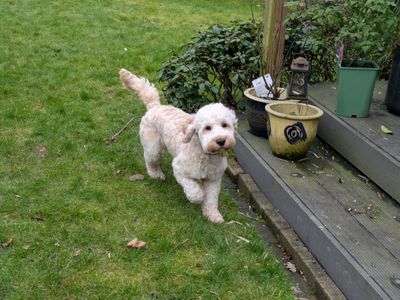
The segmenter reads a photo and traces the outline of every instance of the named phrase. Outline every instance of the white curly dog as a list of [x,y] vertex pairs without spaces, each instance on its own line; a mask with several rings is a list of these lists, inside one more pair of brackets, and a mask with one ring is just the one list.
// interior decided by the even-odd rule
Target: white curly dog
[[142,117],[140,125],[140,137],[144,152],[144,157],[147,170],[149,176],[163,180],[164,175],[160,167],[160,161],[165,147],[173,157],[172,165],[175,178],[182,187],[189,201],[193,203],[201,203],[203,213],[210,221],[221,224],[224,220],[218,209],[218,198],[222,177],[227,166],[225,151],[233,147],[235,143],[234,135],[237,124],[237,119],[233,111],[219,103],[207,105],[198,110],[197,114],[189,114],[177,108],[167,105],[161,105],[158,90],[145,78],[138,77],[122,68],[119,73],[123,85],[136,93],[146,106],[147,110],[146,114]]

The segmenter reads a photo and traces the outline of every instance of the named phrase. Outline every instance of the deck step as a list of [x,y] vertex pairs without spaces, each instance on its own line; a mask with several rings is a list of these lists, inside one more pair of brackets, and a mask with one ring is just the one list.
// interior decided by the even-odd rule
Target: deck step
[[[318,106],[326,112],[319,122],[318,136],[331,146],[368,177],[370,178],[397,201],[400,202],[400,117],[388,112],[384,105],[384,98],[387,85],[383,82],[378,82],[375,89],[369,117],[367,118],[344,118],[340,117],[335,114],[336,95],[335,83],[323,83],[311,86],[309,90],[310,98],[310,103]],[[392,135],[386,134],[381,130],[381,124],[393,131]]]
[[292,162],[280,159],[272,155],[267,139],[256,137],[249,133],[247,122],[240,118],[237,144],[234,149],[239,163],[245,172],[252,176],[259,188],[288,222],[307,247],[348,299],[399,299],[400,289],[394,282],[396,278],[400,278],[400,205],[356,169],[339,154],[320,140],[316,140],[305,159],[297,162]]

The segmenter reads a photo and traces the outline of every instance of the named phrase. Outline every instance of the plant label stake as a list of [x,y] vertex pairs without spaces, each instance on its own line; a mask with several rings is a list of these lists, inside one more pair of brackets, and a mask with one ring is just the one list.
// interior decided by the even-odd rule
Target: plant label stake
[[271,74],[267,74],[254,80],[252,82],[255,92],[258,97],[269,98],[273,97],[272,96],[272,93],[267,89],[266,85],[269,85],[267,86],[272,87],[273,83],[273,81],[270,75]]

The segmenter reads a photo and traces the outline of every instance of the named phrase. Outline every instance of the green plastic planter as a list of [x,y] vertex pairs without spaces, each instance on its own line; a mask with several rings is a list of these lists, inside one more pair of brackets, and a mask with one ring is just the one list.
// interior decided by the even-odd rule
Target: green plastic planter
[[372,67],[365,68],[357,67],[343,67],[338,64],[337,71],[337,79],[336,114],[345,117],[355,117],[360,118],[369,116],[369,111],[376,80],[379,69],[375,62],[369,61],[364,61],[364,63],[369,63]]

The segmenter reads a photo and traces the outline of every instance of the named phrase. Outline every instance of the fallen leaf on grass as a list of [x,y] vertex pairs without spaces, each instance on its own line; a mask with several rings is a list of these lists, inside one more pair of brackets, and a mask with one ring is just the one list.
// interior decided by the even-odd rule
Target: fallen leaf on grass
[[27,244],[23,246],[23,249],[27,251],[28,250],[29,250],[31,246],[28,244]]
[[139,240],[135,238],[136,239],[134,239],[127,243],[128,248],[132,248],[136,249],[147,248],[148,246],[146,242]]
[[130,181],[139,181],[144,179],[144,176],[141,174],[133,174],[135,175],[131,175],[129,178]]
[[393,132],[389,129],[383,125],[381,125],[380,128],[383,133],[388,134],[393,134]]
[[12,238],[10,239],[9,239],[4,242],[0,244],[0,250],[1,250],[11,245],[11,244],[13,240]]
[[47,148],[45,146],[41,145],[40,144],[37,148],[40,157],[43,158],[46,156],[47,152]]
[[298,272],[297,271],[297,269],[294,263],[291,262],[287,262],[284,264],[286,268],[287,269],[291,272],[294,273]]
[[80,256],[81,252],[81,250],[79,249],[77,250],[73,253],[74,258],[75,257]]
[[32,216],[31,219],[32,220],[40,222],[44,222],[45,220],[43,217],[39,216]]

